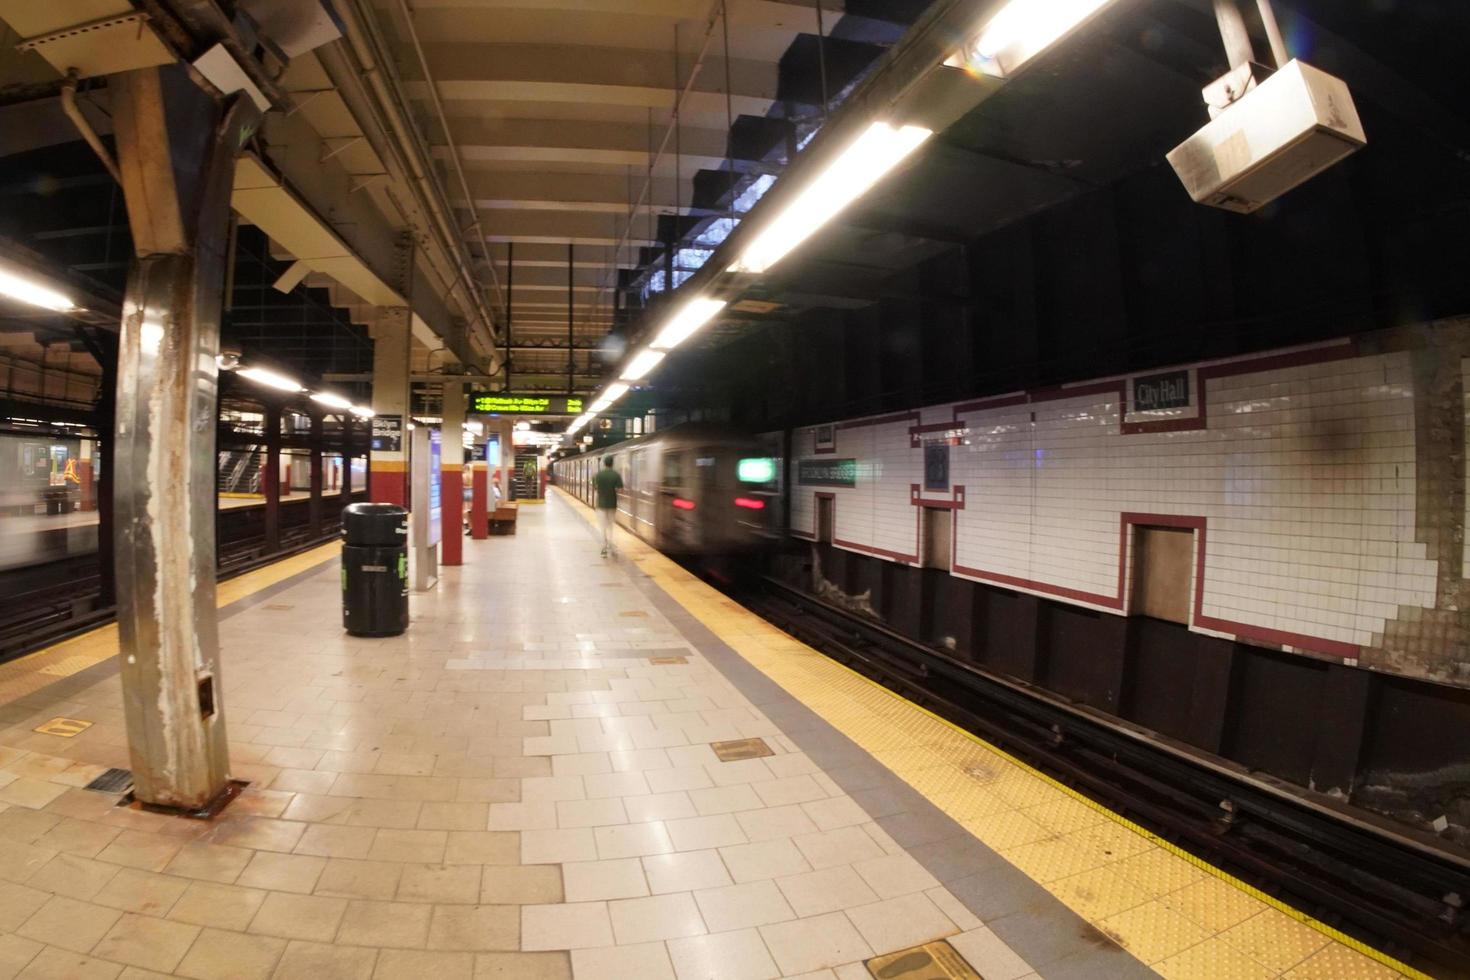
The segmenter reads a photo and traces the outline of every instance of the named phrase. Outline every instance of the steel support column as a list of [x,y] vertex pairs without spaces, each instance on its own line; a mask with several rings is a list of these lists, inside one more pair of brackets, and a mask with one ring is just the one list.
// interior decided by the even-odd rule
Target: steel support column
[[312,413],[310,421],[310,452],[309,463],[310,497],[308,505],[308,517],[310,534],[313,539],[319,538],[322,533],[324,482],[323,449],[324,437],[324,420],[322,414]]
[[408,308],[384,309],[372,331],[374,343],[374,370],[372,394],[372,407],[377,417],[396,417],[399,421],[399,444],[397,448],[371,449],[368,486],[370,501],[406,506],[408,502],[409,423],[411,419],[410,380],[411,320]]
[[113,474],[120,664],[134,791],[143,803],[186,810],[204,807],[227,790],[229,765],[219,671],[215,579],[215,501],[218,334],[231,189],[237,153],[260,118],[249,99],[233,98],[223,110],[176,66],[124,72],[109,81],[118,158],[136,253],[127,288],[119,339],[115,450],[104,463]]
[[340,506],[344,508],[352,502],[352,495],[354,491],[352,471],[352,461],[357,450],[357,415],[345,413],[340,416],[341,420],[341,469]]
[[282,412],[279,406],[272,403],[266,403],[263,407],[265,446],[265,462],[261,472],[261,491],[264,495],[263,522],[263,553],[267,555],[280,551],[281,456],[282,438]]
[[466,397],[463,383],[448,378],[442,386],[441,455],[441,499],[442,527],[440,563],[445,566],[457,566],[463,563],[464,516],[463,471],[463,431]]
[[473,462],[471,469],[472,487],[471,512],[471,537],[477,540],[487,539],[489,532],[490,496],[491,498],[489,463],[484,461]]

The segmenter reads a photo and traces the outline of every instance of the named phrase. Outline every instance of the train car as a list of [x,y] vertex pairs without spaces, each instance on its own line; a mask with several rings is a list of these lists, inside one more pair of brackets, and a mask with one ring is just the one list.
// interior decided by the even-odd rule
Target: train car
[[774,541],[779,530],[779,465],[760,440],[711,423],[690,423],[653,435],[559,460],[551,464],[555,483],[591,506],[593,476],[610,456],[625,485],[619,496],[617,523],[659,549],[669,554],[730,555],[756,551]]
[[79,466],[81,441],[78,437],[39,434],[0,435],[0,513],[15,515],[70,512],[78,503],[82,478]]

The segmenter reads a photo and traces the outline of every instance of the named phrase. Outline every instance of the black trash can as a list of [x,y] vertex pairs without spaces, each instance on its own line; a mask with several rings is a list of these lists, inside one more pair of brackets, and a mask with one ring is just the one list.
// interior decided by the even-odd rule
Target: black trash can
[[342,535],[344,542],[342,556],[343,626],[350,635],[371,637],[391,636],[403,633],[408,625],[408,510],[389,504],[358,503],[344,508],[342,519]]

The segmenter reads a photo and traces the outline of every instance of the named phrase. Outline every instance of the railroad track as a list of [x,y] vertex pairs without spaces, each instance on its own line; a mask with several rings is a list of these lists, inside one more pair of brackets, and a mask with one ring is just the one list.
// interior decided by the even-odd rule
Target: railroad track
[[731,591],[743,605],[822,652],[972,732],[1199,857],[1345,933],[1438,977],[1470,977],[1470,924],[1462,905],[1470,899],[1470,858],[1368,813],[1305,794],[1300,788],[1231,765],[1042,690],[976,668],[773,578]]
[[[99,606],[100,584],[94,555],[58,563],[61,580],[21,593],[14,593],[0,600],[0,663],[114,621],[115,606]],[[220,543],[217,564],[217,581],[225,581],[336,539],[339,531],[334,527],[319,538],[295,531],[284,532],[281,549],[268,553],[263,552],[263,537],[244,537]]]

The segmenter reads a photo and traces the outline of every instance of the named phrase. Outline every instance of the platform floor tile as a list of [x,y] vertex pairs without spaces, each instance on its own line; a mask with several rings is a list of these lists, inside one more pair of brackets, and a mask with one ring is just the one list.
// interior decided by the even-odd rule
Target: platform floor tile
[[[1234,880],[1045,777],[994,748],[839,665],[744,610],[688,572],[624,532],[619,537],[621,553],[719,639],[1010,863],[1042,886],[1094,928],[1164,976],[1181,980],[1216,980],[1221,977],[1368,978],[1422,975]],[[587,508],[563,495],[560,499],[589,519]]]
[[[991,980],[1035,976],[1032,964],[917,858],[922,827],[886,828],[702,652],[650,591],[637,562],[599,559],[597,542],[564,501],[522,511],[517,536],[466,543],[467,566],[444,569],[437,590],[413,597],[410,632],[381,640],[351,639],[340,630],[338,566],[326,550],[220,587],[223,706],[234,775],[250,785],[222,816],[206,823],[118,806],[118,797],[81,788],[107,768],[129,766],[113,631],[100,631],[0,671],[0,977],[511,978],[816,978],[850,980],[867,976],[866,958],[946,936]],[[897,766],[922,765],[963,796],[970,788],[939,745],[944,726],[910,719],[911,728],[873,735]],[[761,739],[771,752],[721,762],[711,744]],[[801,649],[727,604],[720,613],[783,649]],[[71,738],[32,731],[56,716],[92,723]],[[839,699],[862,697],[862,688],[846,678]],[[957,849],[954,867],[983,869]]]

